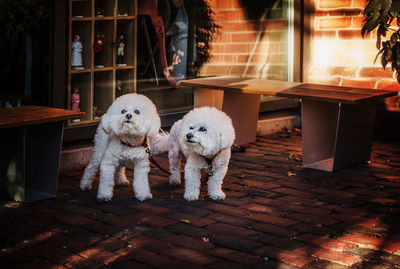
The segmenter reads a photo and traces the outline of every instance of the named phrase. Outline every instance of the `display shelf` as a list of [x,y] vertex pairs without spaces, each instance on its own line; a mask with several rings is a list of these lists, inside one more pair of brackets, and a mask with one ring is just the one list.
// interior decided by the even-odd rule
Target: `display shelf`
[[[137,23],[136,8],[137,4],[135,0],[69,0],[69,35],[68,40],[69,44],[68,57],[68,83],[67,88],[68,102],[65,106],[72,110],[72,95],[75,87],[79,89],[80,101],[80,110],[85,112],[85,117],[77,121],[69,121],[70,127],[85,124],[92,124],[98,122],[101,116],[119,95],[136,91],[136,31]],[[76,62],[77,51],[72,52],[72,44],[75,35],[79,35],[82,46],[82,51],[80,55],[82,59],[82,67],[76,67]],[[117,41],[119,32],[124,34],[124,56],[122,60],[123,65],[117,65]],[[120,80],[123,87],[121,91],[117,92],[116,80]],[[120,10],[126,10],[126,16],[118,16]],[[98,44],[102,44],[100,51]],[[72,58],[74,63],[72,67]]]
[[117,11],[116,16],[123,17],[124,15],[128,16],[132,16],[136,15],[136,7],[135,2],[137,1],[125,0],[118,0]]
[[95,17],[97,18],[101,18],[101,16],[106,17],[110,16],[111,17],[115,16],[115,1],[111,0],[95,0],[94,4],[95,6]]
[[71,6],[71,17],[74,18],[88,18],[92,17],[92,4],[90,0],[85,0],[83,1],[72,1]]

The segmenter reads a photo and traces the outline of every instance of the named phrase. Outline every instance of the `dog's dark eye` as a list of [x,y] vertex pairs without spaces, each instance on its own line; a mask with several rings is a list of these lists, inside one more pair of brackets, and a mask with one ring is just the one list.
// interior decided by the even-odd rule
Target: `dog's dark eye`
[[192,126],[191,125],[189,129],[192,130],[195,128]]
[[201,132],[205,132],[208,130],[204,127],[200,127],[199,130]]
[[136,109],[134,112],[135,114],[139,115],[140,113],[140,111]]
[[121,114],[125,114],[127,112],[124,108],[121,112]]

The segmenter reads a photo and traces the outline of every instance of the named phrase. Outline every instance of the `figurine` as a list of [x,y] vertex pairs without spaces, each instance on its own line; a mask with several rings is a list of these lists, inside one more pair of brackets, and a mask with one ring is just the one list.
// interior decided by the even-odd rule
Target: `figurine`
[[122,83],[121,80],[116,80],[115,88],[116,90],[116,97],[118,97],[122,95],[123,95]]
[[125,44],[124,34],[122,33],[120,33],[118,37],[118,39],[116,43],[117,53],[117,65],[120,66],[124,66],[127,64],[123,63],[124,58]]
[[99,30],[96,34],[96,37],[94,45],[95,61],[95,67],[98,68],[103,68],[104,66],[99,63],[99,61],[101,58],[101,57],[103,50],[103,44],[104,34],[102,34]]
[[80,41],[80,36],[76,34],[74,36],[74,40],[72,43],[72,48],[71,63],[71,67],[74,69],[78,70],[82,70],[84,69],[82,61],[82,53],[83,47],[81,42]]
[[95,121],[96,119],[100,119],[100,118],[97,114],[97,108],[95,105],[93,108],[93,113]]
[[104,12],[104,8],[103,10],[100,6],[96,6],[96,12],[95,10],[96,17],[103,17],[104,15],[103,16]]
[[[78,88],[74,88],[71,97],[71,110],[79,112],[80,110],[80,97],[79,90]],[[78,119],[74,119],[71,121],[77,122],[81,120],[77,118]]]

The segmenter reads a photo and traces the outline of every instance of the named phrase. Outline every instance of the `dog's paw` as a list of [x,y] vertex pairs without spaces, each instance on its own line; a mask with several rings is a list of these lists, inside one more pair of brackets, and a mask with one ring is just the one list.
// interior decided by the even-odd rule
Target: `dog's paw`
[[194,201],[198,200],[198,196],[199,196],[198,194],[186,193],[184,195],[184,199],[188,201]]
[[87,183],[81,183],[80,185],[80,189],[84,191],[87,191],[92,189],[92,187],[90,183],[89,184]]
[[224,192],[220,191],[221,192],[210,194],[209,193],[209,197],[213,200],[224,200],[226,198],[226,194]]
[[140,201],[144,201],[150,199],[154,198],[152,197],[154,196],[150,193],[148,193],[144,195],[139,195],[137,194],[135,195],[136,199]]
[[112,199],[112,195],[97,195],[97,201],[100,202],[107,202],[111,200]]
[[170,179],[169,181],[169,185],[172,186],[177,186],[181,184],[181,180],[177,179]]
[[129,186],[129,180],[125,179],[124,180],[120,180],[117,182],[116,182],[118,186],[120,186],[124,187]]

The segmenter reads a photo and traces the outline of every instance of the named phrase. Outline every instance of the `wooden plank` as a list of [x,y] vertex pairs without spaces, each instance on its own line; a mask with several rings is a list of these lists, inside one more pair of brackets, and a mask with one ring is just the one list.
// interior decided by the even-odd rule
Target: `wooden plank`
[[179,85],[188,86],[198,88],[204,88],[222,90],[236,92],[241,93],[252,94],[269,95],[274,96],[281,91],[292,87],[300,85],[302,83],[273,80],[257,79],[248,78],[228,77],[209,77],[205,78],[201,78],[188,80],[179,81]]
[[330,102],[351,104],[370,101],[376,101],[383,98],[397,95],[397,91],[388,91],[368,89],[346,88],[338,86],[334,86],[328,85],[324,89],[324,85],[317,85],[305,84],[284,90],[278,93],[278,96],[286,97],[290,97],[305,98]]
[[25,106],[9,108],[4,108],[0,109],[0,129],[30,125],[65,120],[74,118],[83,117],[85,113],[83,112],[78,112],[70,110],[66,110],[57,108],[37,106],[29,105],[30,106]]

